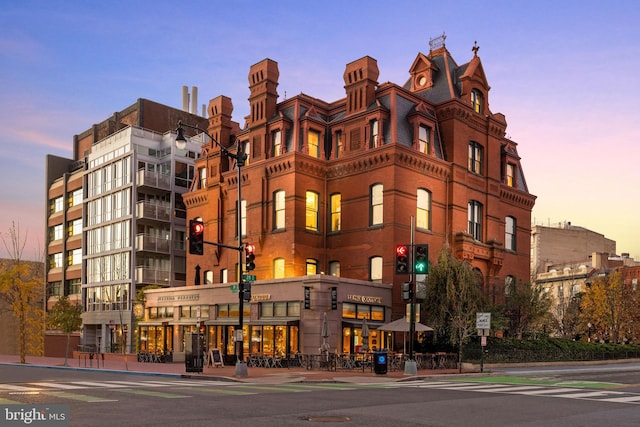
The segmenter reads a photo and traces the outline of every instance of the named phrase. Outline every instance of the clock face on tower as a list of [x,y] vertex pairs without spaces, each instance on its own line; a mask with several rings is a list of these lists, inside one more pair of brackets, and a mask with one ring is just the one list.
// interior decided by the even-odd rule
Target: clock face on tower
[[418,83],[421,87],[426,85],[427,81],[426,77],[423,75],[419,77]]

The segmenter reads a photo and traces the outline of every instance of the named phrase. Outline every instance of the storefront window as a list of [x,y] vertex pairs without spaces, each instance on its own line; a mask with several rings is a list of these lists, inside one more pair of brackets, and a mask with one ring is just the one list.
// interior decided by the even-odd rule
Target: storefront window
[[348,303],[343,303],[342,306],[342,316],[343,318],[354,319],[356,318],[356,304]]

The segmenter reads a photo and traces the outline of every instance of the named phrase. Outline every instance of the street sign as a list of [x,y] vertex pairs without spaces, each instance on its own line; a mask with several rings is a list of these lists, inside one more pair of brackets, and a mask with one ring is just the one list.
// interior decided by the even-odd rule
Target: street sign
[[243,280],[249,282],[254,282],[256,279],[256,275],[247,274],[243,274]]
[[230,287],[231,292],[234,293],[238,293],[239,291],[239,289],[238,284],[231,284]]
[[483,313],[477,312],[476,315],[476,329],[490,329],[491,317],[491,313]]

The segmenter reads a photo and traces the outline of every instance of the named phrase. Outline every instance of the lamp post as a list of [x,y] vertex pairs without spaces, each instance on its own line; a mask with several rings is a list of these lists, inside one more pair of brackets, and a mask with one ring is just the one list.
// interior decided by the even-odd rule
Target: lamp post
[[[242,198],[241,185],[242,180],[241,169],[244,165],[247,157],[246,153],[243,152],[239,140],[236,153],[232,153],[205,130],[197,126],[187,124],[180,121],[178,123],[176,141],[176,148],[181,149],[185,149],[187,140],[184,135],[183,127],[191,128],[207,135],[221,150],[226,156],[236,161],[238,180],[237,220],[238,240],[238,246],[232,248],[238,250],[238,264],[239,324],[239,329],[235,335],[237,360],[235,372],[236,376],[247,376],[247,366],[243,356],[243,319],[244,297],[243,266],[242,258],[243,248],[242,235],[243,237],[241,207]],[[224,247],[230,247],[226,245],[213,243],[212,244]]]

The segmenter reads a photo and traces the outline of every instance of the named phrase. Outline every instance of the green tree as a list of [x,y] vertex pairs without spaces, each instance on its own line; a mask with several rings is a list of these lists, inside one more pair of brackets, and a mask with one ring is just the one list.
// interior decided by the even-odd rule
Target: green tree
[[426,302],[426,308],[430,325],[435,329],[436,341],[447,341],[458,348],[458,364],[460,371],[462,368],[462,347],[476,331],[475,327],[476,315],[484,305],[483,295],[479,285],[479,278],[469,263],[458,259],[450,252],[448,246],[445,245],[439,255],[437,263],[431,270],[427,279]]
[[22,256],[26,241],[21,239],[19,226],[13,223],[6,236],[2,236],[3,244],[11,257],[0,264],[0,296],[6,303],[17,322],[18,334],[20,363],[26,363],[26,354],[37,355],[42,355],[44,347],[44,269],[42,263],[27,261],[23,261]]
[[623,283],[621,272],[616,271],[609,275],[596,277],[583,295],[581,307],[583,322],[590,323],[596,339],[618,344],[623,342],[625,338],[634,335],[637,322],[638,302],[638,292]]
[[509,331],[518,339],[522,339],[525,334],[541,331],[543,328],[551,306],[551,299],[541,286],[533,286],[527,283],[520,282],[516,286],[512,287],[505,300],[505,314],[509,321]]
[[68,297],[66,295],[59,298],[58,300],[48,313],[48,323],[51,328],[59,329],[66,334],[67,339],[64,365],[67,366],[67,362],[69,353],[70,339],[71,333],[81,330],[82,320],[81,316],[82,312],[82,307],[78,304],[71,304]]

